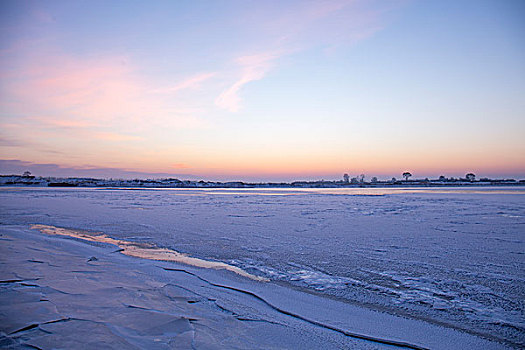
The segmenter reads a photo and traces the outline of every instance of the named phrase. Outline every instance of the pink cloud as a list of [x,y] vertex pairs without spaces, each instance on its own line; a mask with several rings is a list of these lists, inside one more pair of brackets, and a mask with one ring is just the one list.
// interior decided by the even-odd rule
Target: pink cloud
[[138,136],[128,135],[112,132],[97,132],[92,135],[95,138],[110,141],[131,141],[142,140],[143,138]]
[[176,163],[172,165],[173,168],[180,169],[185,169],[192,168],[186,164],[182,163]]
[[67,128],[89,128],[101,126],[98,124],[86,121],[69,119],[59,119],[47,116],[46,117],[40,116],[35,116],[33,117],[26,117],[25,119],[32,122],[38,123],[38,124],[50,127]]
[[[19,101],[18,111],[58,114],[65,111],[70,116],[106,120],[116,115],[136,110],[136,104],[137,98],[140,94],[140,83],[132,74],[132,70],[126,63],[125,57],[109,57],[90,59],[79,58],[63,55],[53,55],[55,56],[40,57],[38,61],[29,62],[25,65],[18,68],[18,78],[12,79],[8,82],[7,90],[12,100]],[[27,101],[31,101],[30,106]]]
[[[35,60],[20,62],[13,69],[18,73],[1,83],[3,94],[0,99],[5,111],[21,116],[26,119],[32,119],[48,126],[67,128],[125,128],[140,131],[161,126],[175,128],[198,128],[207,124],[197,116],[201,110],[159,94],[152,94],[155,82],[146,80],[137,74],[137,70],[125,56],[103,56],[92,58],[77,57],[63,54],[42,54]],[[166,90],[174,92],[184,89],[196,89],[201,84],[212,77],[215,73],[202,73],[181,82]]]

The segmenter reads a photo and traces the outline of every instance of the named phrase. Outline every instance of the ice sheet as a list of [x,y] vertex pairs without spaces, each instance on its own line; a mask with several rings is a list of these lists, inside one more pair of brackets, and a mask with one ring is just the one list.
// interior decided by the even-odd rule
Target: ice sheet
[[523,191],[514,189],[450,190],[386,191],[367,189],[365,193],[347,190],[343,192],[311,190],[294,191],[250,190],[245,191],[173,190],[24,189],[0,189],[0,221],[6,224],[40,224],[102,232],[116,239],[152,244],[177,251],[199,259],[213,260],[236,266],[249,273],[335,297],[372,308],[441,324],[517,345],[524,345],[525,316],[524,311],[525,289],[525,196]]

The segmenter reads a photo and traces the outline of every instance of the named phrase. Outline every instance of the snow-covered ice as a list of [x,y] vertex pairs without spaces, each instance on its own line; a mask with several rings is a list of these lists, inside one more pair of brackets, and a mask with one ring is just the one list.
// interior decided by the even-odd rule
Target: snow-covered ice
[[2,188],[0,192],[0,220],[3,225],[44,225],[101,232],[115,239],[149,244],[170,249],[201,259],[218,261],[279,283],[360,306],[456,329],[518,347],[525,345],[525,243],[525,191],[519,188],[419,189],[315,189],[293,190],[258,189],[254,190],[184,189],[116,189]]

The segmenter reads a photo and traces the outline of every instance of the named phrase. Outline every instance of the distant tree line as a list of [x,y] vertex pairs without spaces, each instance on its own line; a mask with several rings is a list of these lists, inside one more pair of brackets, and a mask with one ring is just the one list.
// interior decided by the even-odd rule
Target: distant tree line
[[[350,178],[350,177],[346,172],[343,176],[343,182],[346,183],[356,184],[365,182],[365,174],[360,174],[359,176]],[[476,181],[476,175],[473,173],[467,173],[464,178],[461,178],[457,180],[460,180],[472,182]],[[409,182],[409,178],[413,176],[411,172],[405,170],[401,175],[405,182]],[[455,177],[447,178],[442,175],[436,180],[441,182],[452,181],[456,181]],[[370,183],[375,183],[379,182],[376,176],[370,178]],[[397,182],[397,180],[394,176],[389,182]],[[416,181],[430,181],[427,177],[423,180],[413,180]],[[490,180],[488,179],[482,179],[485,180]]]

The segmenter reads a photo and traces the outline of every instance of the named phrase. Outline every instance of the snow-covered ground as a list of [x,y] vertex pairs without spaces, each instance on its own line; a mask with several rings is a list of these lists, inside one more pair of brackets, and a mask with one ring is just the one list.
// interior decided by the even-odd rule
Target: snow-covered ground
[[38,224],[103,232],[111,237],[125,241],[144,242],[186,253],[197,258],[221,261],[241,268],[249,273],[317,293],[371,308],[464,330],[517,347],[525,345],[525,243],[525,191],[519,188],[389,189],[326,189],[284,190],[262,189],[241,190],[233,189],[214,190],[210,189],[120,189],[2,188],[0,192],[0,222],[4,225],[25,225]]

